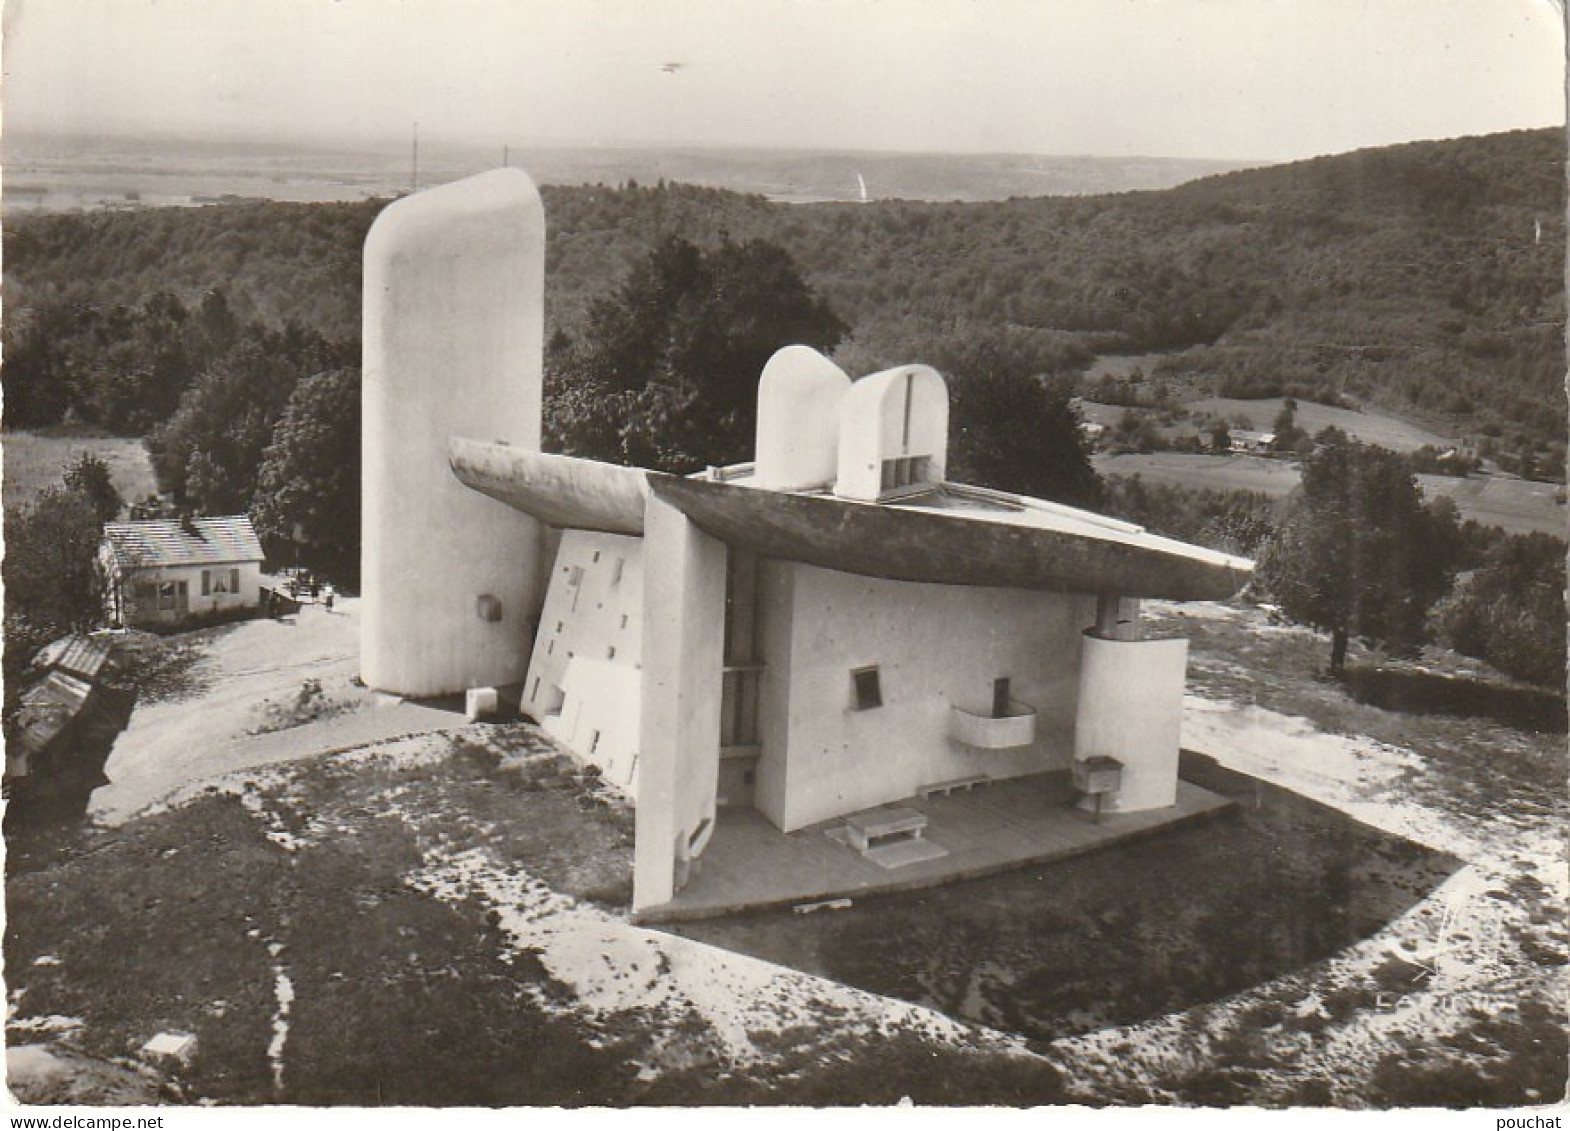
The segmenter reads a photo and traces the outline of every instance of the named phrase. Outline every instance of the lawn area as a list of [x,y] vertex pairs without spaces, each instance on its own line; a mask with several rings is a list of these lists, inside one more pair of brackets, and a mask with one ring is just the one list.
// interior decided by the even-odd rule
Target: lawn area
[[[1396,417],[1371,410],[1357,411],[1298,400],[1295,416],[1296,426],[1312,436],[1327,427],[1336,427],[1356,441],[1400,452],[1410,452],[1426,445],[1442,450],[1453,445],[1453,441]],[[1243,399],[1216,397],[1207,397],[1186,403],[1184,407],[1195,413],[1208,413],[1231,421],[1239,419],[1248,421],[1248,428],[1269,432],[1284,407],[1284,398]]]
[[[1296,461],[1241,455],[1216,455],[1182,452],[1152,452],[1094,456],[1093,463],[1099,473],[1109,477],[1139,475],[1148,483],[1222,490],[1247,490],[1284,498],[1300,483],[1300,470]],[[1453,498],[1462,517],[1514,533],[1541,532],[1563,537],[1568,523],[1563,486],[1500,476],[1471,476],[1464,479],[1423,474],[1416,477],[1429,500],[1443,495]]]
[[143,442],[138,438],[50,435],[21,431],[9,431],[0,436],[4,473],[3,502],[8,507],[29,501],[45,487],[59,485],[64,469],[86,452],[95,455],[107,464],[113,484],[127,504],[157,492],[156,484]]

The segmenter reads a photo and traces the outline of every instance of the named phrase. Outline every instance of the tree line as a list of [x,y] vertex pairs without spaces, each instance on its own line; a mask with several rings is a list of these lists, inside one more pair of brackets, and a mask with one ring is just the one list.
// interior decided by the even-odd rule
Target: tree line
[[[1529,396],[1543,383],[1534,321],[1563,316],[1554,255],[1518,230],[1563,188],[1537,167],[1563,143],[1547,132],[1411,147],[1220,177],[1165,193],[972,205],[775,206],[759,197],[674,185],[548,189],[546,439],[552,449],[676,471],[744,457],[750,451],[756,376],[774,348],[799,341],[828,350],[853,376],[914,359],[935,364],[951,383],[951,472],[956,479],[1122,512],[1166,533],[1261,555],[1260,583],[1295,617],[1331,631],[1339,658],[1352,635],[1408,648],[1428,632],[1526,678],[1543,678],[1557,652],[1520,606],[1525,578],[1563,573],[1546,542],[1468,538],[1427,514],[1405,464],[1337,438],[1314,447],[1294,509],[1272,514],[1261,501],[1102,483],[1090,467],[1070,398],[1084,364],[1098,351],[1168,350],[1170,366],[1196,366],[1225,377],[1234,354],[1302,389],[1363,390],[1363,376],[1443,342],[1449,317],[1472,345],[1445,349],[1447,394],[1470,387],[1461,377],[1511,372]],[[359,351],[357,331],[359,245],[375,209],[358,206],[254,206],[33,219],[7,232],[7,282],[19,281],[2,367],[7,427],[77,424],[145,436],[159,484],[179,506],[210,514],[250,510],[268,542],[351,583],[358,559]],[[1288,566],[1301,560],[1357,564],[1355,583],[1298,577]],[[279,282],[310,253],[322,256],[316,295]],[[1445,257],[1485,263],[1483,281],[1457,291]],[[224,286],[200,277],[202,239],[221,245]],[[1537,428],[1560,389],[1556,376],[1529,414]],[[169,241],[171,287],[159,283],[157,237]],[[1489,208],[1456,212],[1437,184]],[[87,264],[103,270],[91,279],[60,277]],[[1377,587],[1379,561],[1403,583]],[[1498,411],[1528,415],[1507,396],[1494,398]],[[1430,398],[1422,382],[1399,395]]]
[[[706,251],[760,241],[787,249],[811,290],[852,330],[848,342],[896,335],[906,327],[965,324],[1010,327],[1035,344],[1043,371],[1078,374],[1095,354],[1163,352],[1158,375],[1228,396],[1291,395],[1324,403],[1364,402],[1425,411],[1516,456],[1525,438],[1541,463],[1562,459],[1564,290],[1564,137],[1542,130],[1391,147],[1212,177],[1160,192],[971,203],[775,204],[762,197],[688,185],[547,187],[547,331],[582,338],[595,305],[667,238],[679,237]],[[88,313],[140,308],[146,297],[165,290],[189,308],[221,286],[238,320],[280,330],[291,323],[348,343],[358,335],[360,247],[381,201],[358,204],[259,204],[20,218],[6,231],[7,357],[13,356],[13,323],[48,317],[55,331]]]

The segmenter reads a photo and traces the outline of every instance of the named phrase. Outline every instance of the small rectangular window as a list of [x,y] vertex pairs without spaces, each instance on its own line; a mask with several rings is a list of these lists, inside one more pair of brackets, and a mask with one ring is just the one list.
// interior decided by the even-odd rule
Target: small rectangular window
[[612,585],[619,585],[622,579],[625,561],[622,557],[617,557],[614,562],[611,580]]
[[209,596],[211,592],[212,579],[210,571],[203,570],[201,576],[201,590],[202,596]]
[[592,555],[592,562],[597,563],[601,560],[601,551],[595,550]]
[[601,732],[598,730],[592,730],[589,746],[589,753],[594,754],[597,750],[600,739]]
[[623,613],[620,618],[620,628],[625,629],[628,624],[628,614]]
[[607,650],[607,660],[613,660],[616,655],[616,649],[614,645],[610,645]]
[[852,671],[854,710],[866,710],[881,707],[882,703],[879,669],[876,665]]

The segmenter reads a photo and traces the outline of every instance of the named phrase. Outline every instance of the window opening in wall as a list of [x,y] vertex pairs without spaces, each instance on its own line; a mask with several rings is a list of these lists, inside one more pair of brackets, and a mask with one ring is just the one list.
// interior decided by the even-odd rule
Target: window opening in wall
[[695,850],[703,840],[712,822],[710,818],[704,816],[688,838],[688,845],[689,849]]
[[616,647],[612,645],[607,647],[607,660],[613,660],[616,655]]
[[547,648],[547,655],[553,655],[555,640],[551,639],[548,643]]
[[1009,714],[1010,694],[1010,679],[1006,677],[1001,677],[994,680],[992,714],[996,718],[1003,718]]
[[613,586],[621,583],[625,561],[622,557],[616,557],[612,570],[611,583]]
[[930,456],[903,456],[884,459],[882,463],[880,486],[882,491],[887,492],[910,486],[927,483],[929,476]]
[[600,560],[601,556],[601,551],[595,550],[592,555],[592,562],[597,564]]
[[229,569],[227,570],[203,570],[201,576],[202,596],[239,593],[239,569]]
[[879,668],[875,665],[851,671],[854,692],[853,705],[855,710],[866,710],[881,707],[883,702],[881,692]]
[[620,628],[625,629],[628,624],[628,614],[623,613],[620,618]]
[[563,622],[557,621],[555,628],[555,633],[560,634],[563,630]]
[[538,699],[540,681],[540,677],[537,676],[533,683],[530,695],[531,702]]
[[589,745],[589,753],[592,754],[596,753],[601,734],[600,730],[592,730]]
[[910,442],[914,372],[907,371],[905,375],[902,438],[902,451],[908,451]]

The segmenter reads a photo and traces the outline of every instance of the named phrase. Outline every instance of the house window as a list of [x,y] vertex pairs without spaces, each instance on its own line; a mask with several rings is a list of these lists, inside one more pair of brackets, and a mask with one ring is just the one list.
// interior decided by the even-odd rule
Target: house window
[[239,571],[236,567],[226,570],[203,570],[202,575],[202,595],[234,594],[239,592]]
[[184,611],[188,604],[188,583],[184,581],[166,581],[158,584],[157,599],[157,607],[160,612],[177,611]]
[[873,666],[853,670],[851,674],[853,686],[853,706],[855,710],[866,710],[882,707],[879,667]]

